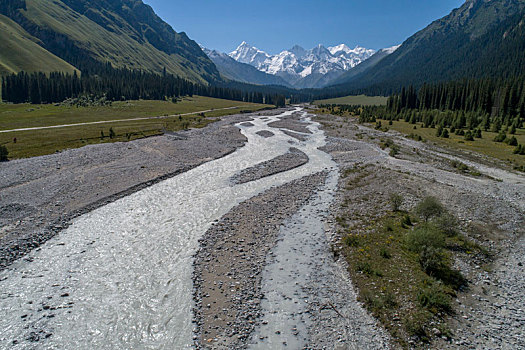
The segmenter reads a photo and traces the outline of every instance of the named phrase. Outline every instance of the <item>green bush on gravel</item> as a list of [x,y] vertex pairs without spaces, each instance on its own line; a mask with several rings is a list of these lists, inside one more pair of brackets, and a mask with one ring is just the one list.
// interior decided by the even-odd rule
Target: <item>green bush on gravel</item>
[[2,145],[0,145],[0,162],[4,162],[8,161],[8,151],[6,146]]
[[443,206],[436,198],[431,196],[427,196],[416,206],[415,210],[418,215],[426,221],[434,217],[437,217],[444,213],[445,210]]

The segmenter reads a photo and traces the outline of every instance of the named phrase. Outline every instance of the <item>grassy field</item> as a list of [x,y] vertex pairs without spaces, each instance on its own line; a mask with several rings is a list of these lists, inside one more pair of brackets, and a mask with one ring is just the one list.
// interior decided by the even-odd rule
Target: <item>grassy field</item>
[[363,95],[356,96],[349,96],[323,100],[318,100],[313,103],[317,105],[328,104],[353,105],[371,105],[375,106],[382,105],[386,105],[388,97],[376,96],[372,97]]
[[[198,112],[194,115],[135,121],[111,122],[93,125],[66,127],[51,129],[23,131],[0,133],[0,144],[7,147],[10,159],[31,157],[49,154],[66,149],[81,147],[88,144],[123,141],[127,141],[154,135],[162,134],[164,130],[175,131],[190,127],[203,127],[218,117],[229,114],[238,113],[242,110],[258,110],[269,106],[263,105],[195,96],[191,98],[185,98],[176,104],[165,101],[138,101],[114,102],[111,106],[89,107],[75,107],[50,105],[10,104],[0,104],[0,130],[9,130],[13,129],[112,120],[173,115]],[[240,108],[228,110],[218,110],[205,113],[205,119],[197,113],[204,110],[234,107]],[[109,139],[110,127],[116,135]]]
[[[381,122],[383,126],[400,132],[407,135],[413,134],[420,136],[424,139],[451,148],[458,148],[467,151],[471,151],[483,154],[507,162],[512,165],[517,166],[525,166],[525,156],[513,154],[515,147],[501,142],[494,142],[493,140],[497,133],[483,131],[481,139],[475,138],[475,141],[466,141],[464,136],[459,136],[451,133],[449,138],[436,137],[436,129],[432,128],[422,128],[420,124],[414,125],[404,121],[393,121],[392,125],[388,125],[388,121],[382,120]],[[515,136],[519,144],[525,145],[525,129],[518,129]]]

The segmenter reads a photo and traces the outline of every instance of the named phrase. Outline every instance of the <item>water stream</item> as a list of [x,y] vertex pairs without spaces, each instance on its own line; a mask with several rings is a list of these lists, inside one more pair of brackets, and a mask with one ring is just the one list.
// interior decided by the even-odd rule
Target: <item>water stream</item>
[[[307,141],[301,142],[267,125],[281,117],[297,112],[303,113],[303,118],[309,117],[298,108],[273,117],[256,117],[251,126],[237,125],[248,139],[246,146],[223,158],[206,163],[194,169],[123,198],[77,218],[70,227],[27,256],[0,273],[0,348],[27,349],[107,349],[190,349],[193,342],[192,305],[192,257],[198,248],[198,240],[214,222],[238,204],[274,186],[278,186],[307,175],[335,167],[329,156],[317,148],[325,145],[325,136],[314,121],[309,127],[312,132]],[[295,169],[241,185],[232,185],[229,178],[239,171],[286,153],[292,145],[307,154],[310,160],[307,164]],[[276,135],[267,139],[255,134],[262,130],[270,130]]]

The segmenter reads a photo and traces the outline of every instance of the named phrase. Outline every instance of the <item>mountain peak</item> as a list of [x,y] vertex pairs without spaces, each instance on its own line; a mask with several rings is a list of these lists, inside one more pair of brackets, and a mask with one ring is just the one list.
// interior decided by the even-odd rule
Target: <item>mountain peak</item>
[[270,57],[267,53],[256,48],[250,45],[244,40],[237,48],[237,49],[233,51],[228,55],[237,61],[242,63],[261,62]]
[[327,48],[322,43],[309,50],[305,50],[302,46],[294,45],[291,49],[283,51],[276,55],[270,55],[262,51],[243,42],[238,48],[228,55],[238,62],[250,64],[262,72],[283,77],[286,80],[293,85],[298,81],[311,75],[320,76],[324,76],[328,74],[332,76],[337,75],[357,65],[368,58],[375,53],[375,51],[357,46],[353,50],[345,44]]

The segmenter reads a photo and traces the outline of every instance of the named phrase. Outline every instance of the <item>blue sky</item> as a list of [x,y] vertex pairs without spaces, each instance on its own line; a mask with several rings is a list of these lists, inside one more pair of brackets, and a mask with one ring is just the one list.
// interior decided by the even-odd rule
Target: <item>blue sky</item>
[[298,44],[308,49],[313,47],[319,43],[328,46],[344,43],[352,47],[356,45],[377,49],[391,46],[402,43],[407,38],[433,21],[446,15],[453,9],[461,6],[465,0],[271,0],[143,0],[147,4],[151,5],[157,14],[179,32],[184,31],[192,39],[209,48],[229,53],[243,40],[269,53],[274,54]]

